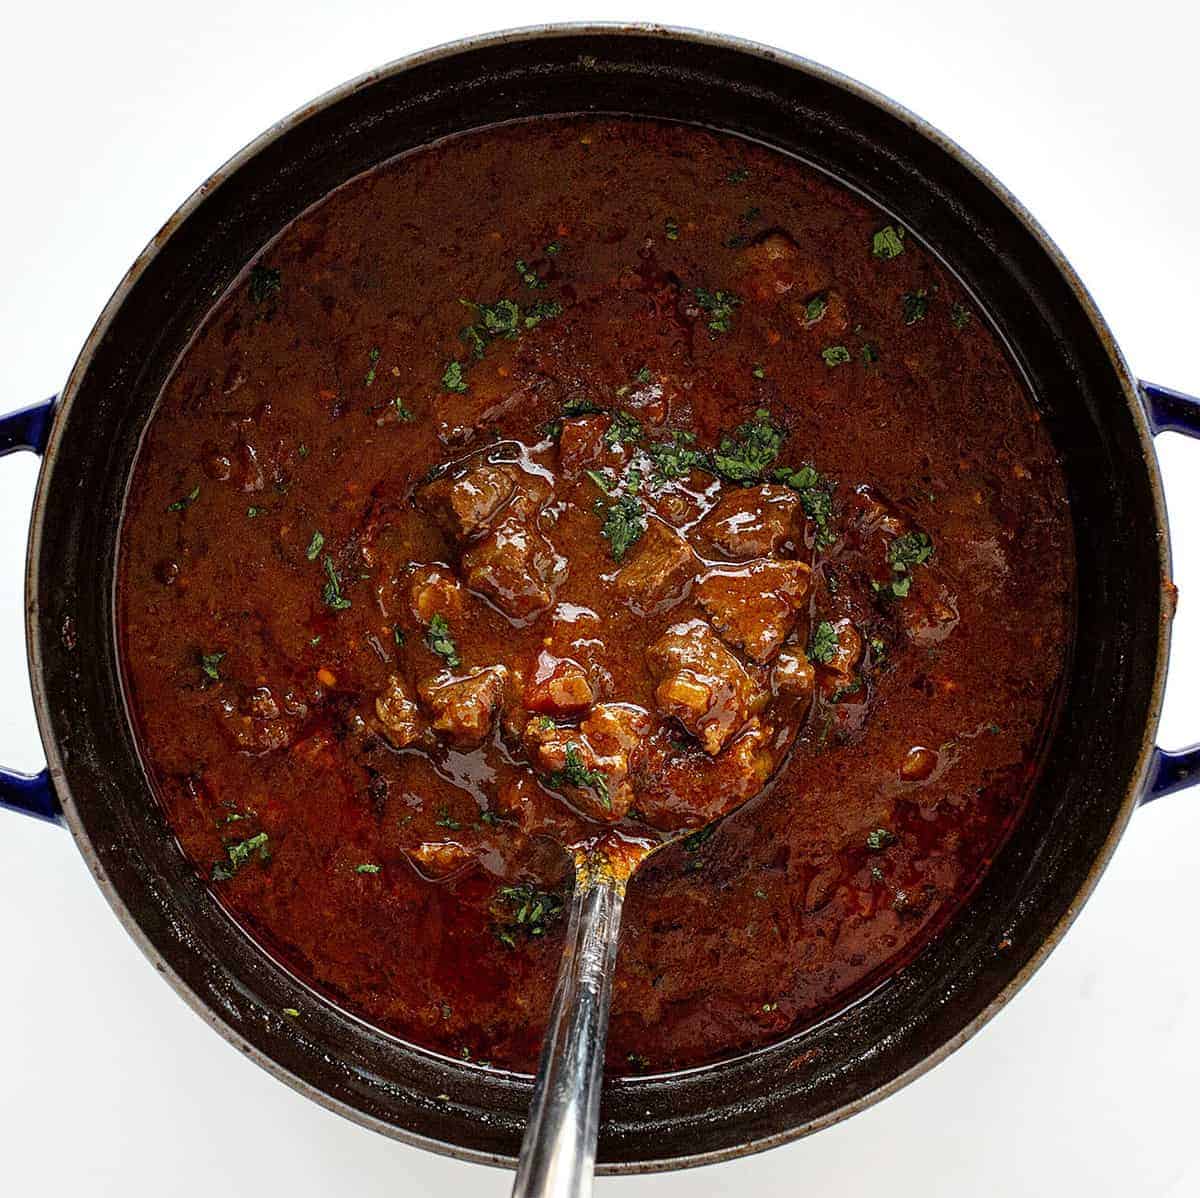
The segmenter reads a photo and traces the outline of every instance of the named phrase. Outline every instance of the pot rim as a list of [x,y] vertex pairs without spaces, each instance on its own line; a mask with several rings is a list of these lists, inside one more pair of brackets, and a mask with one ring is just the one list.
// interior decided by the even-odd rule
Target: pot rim
[[[110,881],[76,810],[52,727],[39,638],[38,567],[45,528],[46,501],[66,420],[97,350],[132,288],[172,235],[225,180],[287,132],[359,90],[412,69],[465,53],[512,43],[564,37],[647,37],[717,47],[781,65],[853,94],[912,129],[958,163],[988,188],[1034,239],[1067,284],[1105,350],[1133,419],[1153,497],[1161,583],[1171,578],[1170,546],[1164,493],[1150,426],[1142,405],[1140,387],[1087,288],[1052,239],[1030,213],[995,176],[954,141],[896,101],[846,75],[804,57],[753,40],[653,22],[562,22],[519,27],[457,39],[394,60],[330,89],[278,121],[231,156],[187,197],[139,254],[106,303],[77,358],[58,401],[35,492],[26,561],[26,645],[36,717],[52,781],[72,837],[115,914],[148,959],[195,1012],[258,1065],[305,1096],[356,1123],[413,1146],[468,1162],[513,1168],[516,1159],[430,1138],[364,1113],[286,1069],[238,1035],[175,972],[142,929]],[[653,1173],[721,1162],[761,1152],[831,1126],[886,1098],[939,1064],[984,1026],[1024,986],[1063,937],[1096,886],[1145,791],[1164,694],[1171,622],[1160,591],[1160,620],[1154,676],[1136,767],[1104,842],[1068,908],[1021,969],[976,1017],[911,1068],[840,1108],[783,1132],[725,1148],[672,1158],[597,1164],[597,1175]]]

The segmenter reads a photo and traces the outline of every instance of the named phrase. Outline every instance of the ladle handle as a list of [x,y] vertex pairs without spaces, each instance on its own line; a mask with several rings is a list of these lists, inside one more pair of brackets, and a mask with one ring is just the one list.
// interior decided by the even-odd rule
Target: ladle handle
[[581,876],[575,888],[566,938],[513,1192],[514,1198],[585,1198],[592,1193],[605,1048],[624,888],[610,879]]

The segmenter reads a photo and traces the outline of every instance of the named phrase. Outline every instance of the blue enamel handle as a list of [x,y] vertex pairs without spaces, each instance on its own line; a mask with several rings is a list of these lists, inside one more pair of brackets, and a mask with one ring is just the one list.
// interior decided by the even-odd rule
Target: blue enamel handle
[[[1154,384],[1142,382],[1146,413],[1154,436],[1169,431],[1178,432],[1200,440],[1200,399]],[[1157,748],[1151,767],[1149,784],[1142,801],[1146,802],[1200,783],[1200,744],[1187,749],[1172,752]]]
[[[22,812],[53,823],[63,823],[62,812],[46,769],[32,776],[0,767],[0,807]],[[23,450],[42,455],[48,438],[57,396],[46,401],[0,418],[0,456]]]

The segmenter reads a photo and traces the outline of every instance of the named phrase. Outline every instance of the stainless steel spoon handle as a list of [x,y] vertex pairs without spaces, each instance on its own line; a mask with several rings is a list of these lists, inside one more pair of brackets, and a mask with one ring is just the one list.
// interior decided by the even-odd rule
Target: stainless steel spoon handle
[[514,1186],[513,1198],[587,1198],[592,1192],[604,1055],[624,888],[606,878],[588,878],[583,872],[575,888],[563,954]]

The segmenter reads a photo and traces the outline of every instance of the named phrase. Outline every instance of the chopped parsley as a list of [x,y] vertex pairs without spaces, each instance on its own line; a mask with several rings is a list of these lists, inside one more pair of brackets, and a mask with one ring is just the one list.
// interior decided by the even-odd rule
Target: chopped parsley
[[566,747],[563,767],[549,775],[547,779],[551,787],[560,788],[566,786],[592,790],[600,803],[607,811],[612,806],[606,779],[601,771],[587,768],[577,745],[573,742],[569,742]]
[[784,433],[772,423],[769,411],[758,408],[753,419],[743,424],[732,435],[724,434],[712,459],[715,472],[728,481],[745,485],[761,482],[778,455],[783,441]]
[[817,293],[808,299],[805,304],[805,324],[810,325],[817,323],[825,316],[828,306],[828,301],[825,293]]
[[664,222],[664,227],[665,237],[669,240],[673,241],[678,240],[680,233],[680,228],[675,218],[671,217],[667,217]]
[[896,842],[898,838],[890,830],[881,827],[873,830],[866,836],[866,845],[869,850],[876,852],[882,851]]
[[363,863],[355,866],[355,872],[359,874],[376,874],[380,873],[382,868],[379,864],[371,863]]
[[563,913],[564,903],[562,895],[553,892],[541,891],[529,882],[517,886],[503,887],[497,893],[490,908],[495,921],[495,935],[506,947],[515,948],[518,936],[534,938],[544,936],[548,926]]
[[233,877],[244,865],[248,863],[256,852],[263,863],[270,862],[270,853],[268,845],[269,837],[266,832],[261,832],[244,840],[226,846],[227,860],[218,862],[212,869],[211,876],[212,881],[224,881]]
[[219,669],[220,664],[227,655],[223,651],[210,654],[201,654],[199,659],[201,670],[207,681],[217,682],[221,680]]
[[772,478],[796,491],[806,514],[817,527],[817,543],[819,547],[827,547],[837,539],[831,527],[833,509],[832,492],[836,485],[834,481],[820,474],[813,466],[806,464],[798,468],[782,467],[774,471]]
[[406,423],[415,421],[415,415],[404,403],[400,397],[396,397],[393,401],[393,405],[396,415],[398,421]]
[[380,349],[377,347],[372,347],[368,355],[370,366],[364,377],[364,386],[368,387],[372,386],[376,378],[377,364],[380,357]]
[[523,314],[523,325],[526,330],[532,329],[546,319],[552,319],[562,314],[562,305],[557,301],[538,301],[526,307]]
[[602,473],[592,469],[587,469],[583,472],[594,484],[600,490],[607,495],[611,495],[612,491],[611,480]]
[[891,260],[901,255],[904,251],[904,239],[906,232],[904,227],[888,225],[880,229],[873,235],[872,244],[872,252],[875,257],[884,260]]
[[168,512],[184,510],[194,503],[199,496],[200,492],[200,487],[197,483],[188,494],[176,500],[168,505],[166,509]]
[[515,264],[515,269],[522,283],[530,289],[538,289],[543,288],[547,285],[532,268],[522,259],[516,259]]
[[926,318],[929,306],[929,298],[927,290],[922,288],[914,292],[905,292],[902,297],[902,304],[903,320],[905,325],[912,325]]
[[319,555],[325,543],[324,535],[318,530],[313,532],[312,537],[306,551],[306,556],[309,561],[314,561]]
[[756,363],[752,368],[751,373],[753,377],[760,380],[765,378],[765,367],[760,363]]
[[562,243],[556,240],[549,243],[544,247],[544,252],[550,256],[554,256],[561,252],[563,248]]
[[628,549],[640,539],[646,529],[646,519],[641,502],[632,494],[626,493],[608,507],[600,534],[609,541],[612,558],[617,562],[622,561]]
[[461,658],[450,632],[449,626],[444,616],[439,613],[431,617],[426,637],[426,643],[431,651],[442,658],[449,669],[455,669],[461,665]]
[[351,608],[351,601],[342,594],[342,581],[332,556],[327,553],[324,557],[323,566],[327,581],[324,586],[322,596],[323,602],[332,610],[339,611]]
[[726,177],[727,182],[733,184],[739,184],[748,180],[750,176],[749,169],[742,167],[729,172]]
[[954,328],[960,330],[964,329],[971,322],[971,313],[965,306],[956,302],[951,304],[950,311],[950,319]]
[[831,661],[839,643],[837,632],[832,623],[828,621],[821,621],[816,625],[811,634],[807,650],[807,655],[810,660],[818,664],[827,664]]
[[877,346],[870,342],[865,342],[860,349],[860,357],[864,364],[870,365],[878,361],[880,356]]
[[250,296],[254,304],[260,305],[276,296],[281,291],[281,273],[279,269],[256,265],[250,270],[249,287]]
[[732,326],[735,309],[741,304],[741,300],[736,294],[722,290],[711,292],[702,288],[695,288],[695,295],[698,306],[710,316],[707,325],[712,337],[729,332]]
[[266,509],[256,506],[248,506],[246,514],[248,518],[255,518],[262,514]]
[[708,460],[705,453],[692,447],[696,436],[688,431],[675,431],[671,441],[646,444],[644,450],[655,466],[654,480],[659,483],[687,478],[693,470],[707,468]]
[[448,805],[444,804],[439,807],[438,816],[435,822],[438,826],[454,831],[461,830],[462,825],[451,816]]
[[888,547],[887,560],[895,573],[906,573],[914,567],[926,563],[933,553],[933,544],[928,535],[922,532],[909,532],[895,538]]
[[635,419],[622,411],[616,411],[611,415],[609,427],[603,435],[604,443],[611,446],[617,446],[628,443],[635,443],[642,437],[642,425]]
[[833,368],[848,363],[852,360],[852,356],[847,348],[841,345],[833,345],[822,350],[821,355],[827,367]]
[[649,384],[652,380],[653,376],[648,366],[644,365],[634,374],[635,381],[644,384]]
[[713,835],[716,829],[716,823],[710,823],[697,831],[687,836],[683,841],[684,850],[691,853],[697,852]]
[[456,359],[448,363],[442,375],[441,382],[443,389],[448,392],[459,393],[465,393],[468,389],[468,385],[465,379],[465,372],[462,362]]

